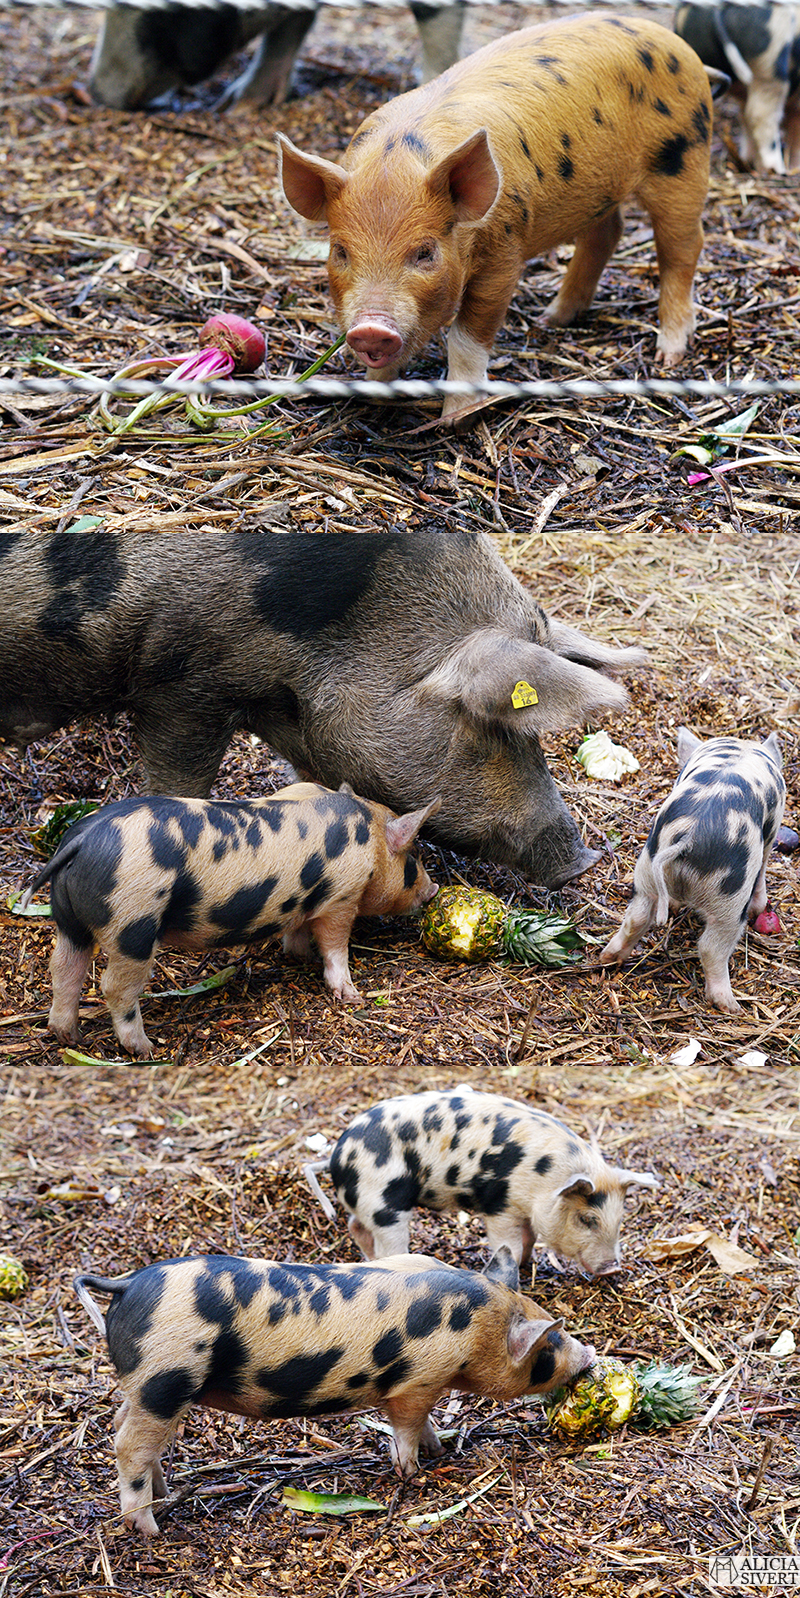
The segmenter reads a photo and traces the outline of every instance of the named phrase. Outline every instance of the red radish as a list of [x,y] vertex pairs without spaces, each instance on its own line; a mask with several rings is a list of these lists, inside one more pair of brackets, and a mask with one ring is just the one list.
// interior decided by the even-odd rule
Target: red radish
[[780,935],[783,930],[778,915],[768,902],[766,907],[757,917],[754,924],[755,930],[764,936]]
[[233,360],[233,371],[251,373],[264,361],[266,350],[265,338],[259,329],[245,319],[233,313],[220,313],[209,317],[198,336],[201,349],[210,346]]

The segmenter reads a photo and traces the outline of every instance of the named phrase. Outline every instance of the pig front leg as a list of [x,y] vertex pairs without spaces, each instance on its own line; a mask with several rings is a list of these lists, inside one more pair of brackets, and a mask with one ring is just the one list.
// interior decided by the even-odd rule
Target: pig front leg
[[508,1248],[518,1267],[528,1263],[532,1254],[534,1235],[529,1221],[506,1215],[500,1215],[486,1218],[485,1222],[488,1242],[494,1255],[502,1247]]
[[[488,266],[483,262],[479,270],[482,287],[478,283],[478,272],[468,284],[458,315],[447,333],[448,366],[447,380],[478,384],[486,381],[489,357],[497,334],[503,322],[518,280],[519,261],[515,261],[513,271],[489,275]],[[492,399],[471,399],[461,396],[445,396],[440,419],[449,425],[455,424],[496,401]]]
[[115,1031],[122,1047],[131,1053],[143,1058],[152,1057],[153,1045],[144,1030],[138,998],[150,976],[155,950],[154,949],[146,960],[134,960],[115,954],[110,954],[108,967],[101,980],[101,988],[108,1005]]
[[93,955],[93,943],[83,950],[77,947],[59,930],[49,965],[53,986],[53,998],[48,1018],[48,1026],[61,1044],[75,1044],[80,1041],[79,1020],[79,1000]]
[[616,207],[604,217],[594,223],[576,240],[575,249],[556,299],[545,314],[544,323],[551,326],[567,326],[591,305],[601,274],[622,236],[623,222],[620,208]]
[[115,1416],[116,1441],[115,1445],[123,1519],[148,1538],[158,1535],[159,1529],[152,1510],[153,1502],[167,1497],[167,1489],[160,1463],[160,1456],[169,1441],[176,1424],[175,1417],[164,1423],[126,1398]]
[[420,0],[412,0],[411,9],[419,32],[423,50],[423,62],[422,83],[427,83],[448,69],[459,57],[465,5],[460,1],[442,6],[425,3]]
[[781,143],[781,123],[788,91],[788,80],[776,78],[767,81],[753,80],[748,87],[742,115],[743,131],[741,142],[741,155],[748,166],[757,166],[782,176],[785,172]]
[[341,1001],[357,1003],[361,1001],[361,995],[353,983],[349,968],[348,954],[349,938],[357,911],[353,905],[341,904],[330,909],[310,923],[315,940],[322,954],[325,980],[333,995]]
[[436,1398],[431,1399],[428,1394],[420,1395],[410,1391],[397,1398],[388,1398],[385,1402],[385,1408],[393,1430],[391,1449],[395,1467],[404,1480],[414,1475],[418,1467],[420,1450],[434,1457],[442,1456],[443,1448],[429,1417]]

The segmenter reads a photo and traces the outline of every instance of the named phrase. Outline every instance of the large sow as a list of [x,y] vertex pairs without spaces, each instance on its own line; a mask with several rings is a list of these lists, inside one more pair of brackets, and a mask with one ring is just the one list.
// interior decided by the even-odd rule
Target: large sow
[[504,564],[486,535],[461,532],[325,534],[261,533],[109,533],[98,529],[84,533],[0,535],[0,587],[5,601],[0,633],[0,736],[25,745],[80,717],[126,710],[131,713],[151,791],[206,797],[232,733],[240,727],[263,737],[303,774],[331,788],[348,781],[359,794],[401,813],[416,809],[421,795],[442,794],[442,807],[425,830],[443,845],[513,865],[538,884],[557,885],[580,873],[597,858],[584,844],[548,771],[538,733],[584,723],[627,704],[626,690],[604,673],[642,665],[644,652],[599,644],[545,615]]

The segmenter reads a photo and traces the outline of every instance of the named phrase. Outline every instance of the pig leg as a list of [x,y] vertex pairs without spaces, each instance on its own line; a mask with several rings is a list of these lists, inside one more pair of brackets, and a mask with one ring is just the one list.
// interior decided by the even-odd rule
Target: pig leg
[[80,1037],[78,1011],[80,996],[93,955],[93,943],[83,950],[77,947],[59,930],[50,962],[50,970],[53,986],[53,998],[48,1018],[48,1027],[62,1044],[77,1043]]
[[621,209],[616,206],[611,212],[591,225],[576,241],[574,252],[557,297],[546,313],[544,320],[548,325],[561,326],[569,325],[577,316],[591,305],[601,274],[622,236],[623,224]]
[[493,1253],[503,1246],[508,1247],[518,1267],[531,1257],[533,1240],[530,1225],[527,1226],[530,1242],[525,1257],[525,1241],[523,1235],[523,1229],[518,1219],[512,1216],[486,1217],[485,1223],[488,1241]]
[[310,923],[314,937],[322,955],[325,981],[336,998],[349,1002],[360,1002],[361,996],[351,979],[348,960],[349,937],[355,918],[355,907],[345,903],[332,908]]
[[619,963],[630,955],[645,934],[655,922],[657,909],[657,899],[637,892],[628,908],[618,931],[600,953],[599,960],[601,964]]
[[[381,1226],[376,1225],[373,1219],[373,1232],[368,1232],[366,1228],[359,1229],[369,1237],[372,1247],[367,1257],[377,1259],[398,1254],[409,1253],[410,1238],[409,1211],[400,1214],[393,1223]],[[351,1224],[350,1230],[355,1240],[362,1246],[361,1236]]]
[[741,936],[746,917],[737,913],[737,908],[732,906],[729,914],[710,918],[698,942],[698,952],[706,978],[705,993],[708,1000],[719,1008],[730,1013],[737,1013],[741,1007],[734,997],[730,981],[729,960]]
[[266,28],[251,60],[245,69],[228,87],[214,106],[214,110],[221,110],[243,99],[262,106],[283,104],[287,97],[296,56],[315,19],[316,5],[306,10],[291,10],[278,6],[267,6],[267,15],[274,11],[279,20],[275,26]]
[[748,88],[742,115],[743,135],[741,142],[741,154],[746,163],[783,176],[785,170],[781,146],[780,128],[788,89],[788,81],[775,78],[765,81],[753,80]]
[[[478,385],[486,380],[489,357],[498,331],[504,320],[518,281],[518,272],[506,273],[505,281],[501,276],[491,278],[491,293],[481,289],[480,281],[468,285],[457,317],[447,332],[448,367],[446,379]],[[451,424],[494,402],[457,396],[445,396],[440,420]]]
[[412,1477],[418,1466],[420,1448],[434,1457],[443,1454],[442,1445],[429,1418],[430,1411],[438,1396],[438,1392],[432,1399],[429,1392],[420,1394],[410,1390],[400,1396],[386,1399],[384,1406],[393,1430],[391,1450],[396,1469],[403,1478]]
[[125,1399],[115,1418],[116,1439],[115,1448],[120,1486],[122,1515],[127,1522],[134,1526],[146,1537],[158,1535],[158,1526],[152,1511],[153,1500],[166,1497],[167,1491],[159,1459],[175,1428],[177,1416],[165,1421]]
[[117,1036],[123,1048],[140,1057],[149,1058],[153,1052],[153,1046],[144,1030],[138,998],[150,976],[155,948],[146,960],[131,959],[115,954],[110,955],[108,967],[101,981],[101,988],[107,1003]]
[[748,919],[753,920],[765,909],[768,902],[768,897],[766,885],[766,853],[747,908]]
[[676,366],[683,357],[696,323],[692,294],[694,275],[703,244],[703,232],[699,217],[706,191],[705,182],[698,190],[696,203],[686,201],[675,191],[674,180],[666,179],[659,184],[655,180],[640,192],[639,197],[650,215],[653,226],[660,278],[659,311],[659,330],[656,347],[656,360],[668,368]]
[[421,3],[417,0],[412,0],[411,7],[420,36],[423,52],[423,65],[422,82],[427,83],[449,68],[459,57],[464,14],[464,7],[462,3],[447,4],[443,6]]
[[236,723],[220,717],[214,705],[198,704],[192,717],[187,716],[185,708],[175,695],[168,693],[148,702],[146,711],[134,713],[133,720],[134,731],[146,773],[149,792],[203,798],[208,796]]

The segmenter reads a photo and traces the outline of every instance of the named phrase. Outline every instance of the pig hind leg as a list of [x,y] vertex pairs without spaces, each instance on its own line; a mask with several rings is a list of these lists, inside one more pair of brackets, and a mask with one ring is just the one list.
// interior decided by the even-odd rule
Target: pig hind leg
[[138,1056],[146,1058],[152,1056],[153,1046],[144,1030],[139,1003],[139,997],[150,975],[155,949],[145,960],[132,959],[116,954],[110,955],[108,967],[101,980],[101,987],[109,1009],[116,1034],[123,1048]]
[[459,0],[443,6],[422,3],[418,0],[412,0],[411,8],[420,36],[423,52],[423,65],[422,82],[427,83],[449,68],[459,58],[465,6]]
[[599,960],[601,964],[619,963],[629,956],[656,920],[657,908],[657,898],[637,891],[628,908],[618,931],[600,953]]
[[708,920],[697,946],[706,980],[705,991],[707,999],[717,1007],[733,1014],[741,1008],[733,995],[729,971],[729,960],[740,939],[747,918],[746,901],[744,911],[741,910],[741,901],[738,897],[735,904],[724,908]]
[[56,1036],[61,1043],[77,1043],[79,1039],[79,1000],[93,955],[93,942],[84,948],[78,948],[63,932],[59,931],[50,961],[50,970],[53,986],[53,998],[48,1018],[48,1027]]
[[115,1446],[120,1487],[122,1513],[125,1520],[137,1528],[145,1537],[158,1535],[158,1526],[152,1511],[153,1501],[167,1497],[167,1489],[160,1463],[160,1457],[175,1428],[177,1416],[164,1421],[126,1399],[115,1416],[116,1441]]
[[696,173],[685,171],[679,178],[654,176],[640,188],[638,197],[651,217],[659,269],[659,328],[655,358],[668,368],[679,365],[694,331],[696,320],[692,294],[695,271],[703,244],[703,231],[700,218],[707,190],[707,164],[704,176],[698,161]]
[[566,326],[591,305],[601,274],[622,236],[623,222],[620,208],[616,207],[605,216],[592,224],[576,241],[574,252],[557,297],[546,313],[544,319],[547,325]]

